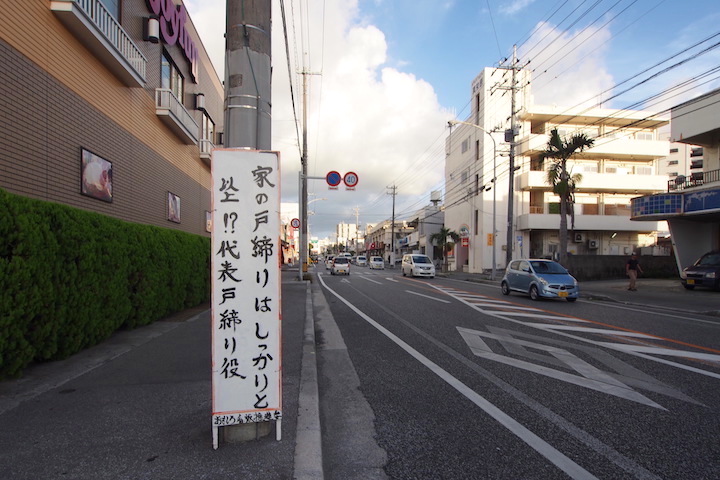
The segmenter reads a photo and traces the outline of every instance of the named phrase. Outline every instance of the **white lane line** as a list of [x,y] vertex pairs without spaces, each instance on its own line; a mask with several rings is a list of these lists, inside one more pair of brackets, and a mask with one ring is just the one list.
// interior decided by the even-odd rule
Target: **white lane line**
[[433,300],[444,303],[450,303],[452,302],[442,299],[441,299],[423,294],[422,294],[408,290],[405,292],[415,295]]
[[382,285],[382,283],[372,279],[368,278],[364,276],[360,276],[357,278],[361,278],[370,282],[375,283],[379,285]]
[[596,477],[556,449],[548,443],[484,398],[471,389],[392,333],[379,324],[325,284],[324,280],[319,278],[324,287],[358,315],[447,383],[471,401],[524,442],[572,478],[580,480],[587,479],[598,479]]
[[387,277],[384,279],[395,283],[401,283],[397,280],[389,277]]

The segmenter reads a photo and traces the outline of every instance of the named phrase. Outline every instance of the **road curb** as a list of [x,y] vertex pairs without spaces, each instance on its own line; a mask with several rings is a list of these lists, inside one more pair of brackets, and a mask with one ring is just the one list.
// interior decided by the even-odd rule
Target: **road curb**
[[324,478],[323,469],[322,442],[317,371],[317,362],[314,319],[311,289],[311,282],[306,282],[306,310],[301,373],[298,407],[298,414],[295,453],[294,458],[294,480],[320,480]]

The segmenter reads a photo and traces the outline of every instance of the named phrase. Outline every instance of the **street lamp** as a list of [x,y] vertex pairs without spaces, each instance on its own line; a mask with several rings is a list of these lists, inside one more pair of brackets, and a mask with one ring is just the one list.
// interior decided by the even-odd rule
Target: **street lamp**
[[493,185],[493,196],[492,233],[493,237],[492,252],[492,259],[491,280],[495,281],[496,273],[496,195],[497,187],[496,182],[497,178],[496,171],[496,163],[497,153],[496,142],[491,133],[481,126],[467,122],[454,120],[450,120],[448,123],[449,127],[459,124],[470,126],[480,130],[488,135],[492,141],[493,145],[493,177],[492,181]]

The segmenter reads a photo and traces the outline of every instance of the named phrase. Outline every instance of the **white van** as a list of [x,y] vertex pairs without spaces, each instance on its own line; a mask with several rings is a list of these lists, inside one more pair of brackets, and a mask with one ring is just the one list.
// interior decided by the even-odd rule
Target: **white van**
[[435,276],[435,268],[431,260],[428,256],[420,254],[405,254],[402,259],[402,263],[401,267],[403,276],[410,275],[412,278],[416,276],[434,278]]

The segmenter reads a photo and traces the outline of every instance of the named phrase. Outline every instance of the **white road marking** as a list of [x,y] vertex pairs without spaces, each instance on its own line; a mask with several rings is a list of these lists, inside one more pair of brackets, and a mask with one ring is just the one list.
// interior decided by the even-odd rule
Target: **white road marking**
[[[500,310],[491,310],[483,309],[467,299],[467,294],[463,297],[457,294],[455,290],[451,288],[429,285],[434,288],[449,295],[479,312],[517,324],[552,332],[564,337],[598,346],[604,347],[678,368],[683,370],[690,371],[706,376],[720,379],[720,373],[713,372],[675,362],[659,357],[664,355],[698,359],[710,361],[720,364],[720,355],[693,352],[684,350],[648,346],[632,345],[593,340],[562,331],[554,328],[555,325],[544,323],[536,323],[518,320],[512,317],[524,317],[554,320],[558,322],[587,322],[583,320],[570,317],[554,316],[543,313],[534,314],[530,313],[508,312]],[[603,331],[608,335],[619,335],[624,331],[609,329]],[[588,329],[582,333],[592,333]],[[482,299],[486,297],[477,295]]]
[[596,477],[549,444],[517,421],[471,389],[395,335],[386,329],[333,290],[327,286],[322,278],[319,279],[326,289],[344,303],[358,315],[447,383],[475,404],[502,425],[560,469],[573,479],[598,479]]
[[380,285],[382,285],[382,283],[372,279],[368,278],[365,276],[361,276],[358,278],[361,278],[370,282]]
[[395,283],[399,283],[399,281],[395,279],[388,277],[387,277],[384,279]]
[[442,299],[441,299],[423,294],[422,294],[408,290],[405,292],[415,295],[433,300],[444,303],[450,303],[452,302]]

